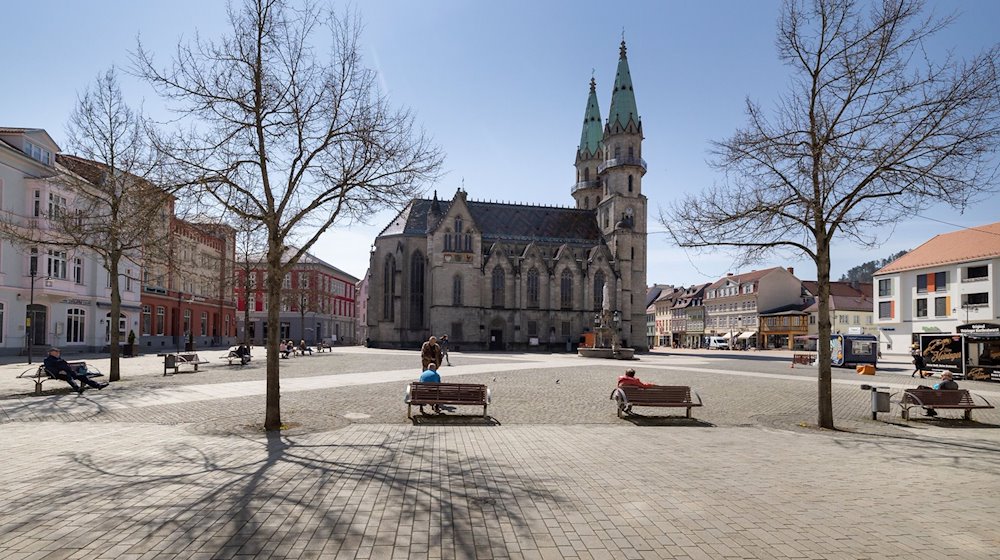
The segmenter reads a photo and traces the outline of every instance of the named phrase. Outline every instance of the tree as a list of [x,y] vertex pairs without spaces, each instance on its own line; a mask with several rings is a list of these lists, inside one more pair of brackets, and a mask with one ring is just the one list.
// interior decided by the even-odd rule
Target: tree
[[998,49],[996,45],[965,62],[947,55],[939,62],[926,57],[926,41],[950,22],[922,15],[923,3],[917,0],[882,0],[869,7],[852,0],[791,0],[785,3],[778,27],[777,45],[780,57],[793,74],[789,87],[769,116],[753,102],[746,101],[747,124],[729,138],[713,143],[713,164],[725,173],[725,181],[696,195],[683,196],[659,217],[679,246],[695,248],[727,247],[745,263],[754,262],[775,251],[784,249],[812,260],[817,266],[819,317],[818,425],[833,428],[829,336],[830,249],[835,240],[844,239],[866,247],[878,247],[886,227],[932,203],[944,202],[960,208],[994,187],[995,155],[1000,129],[997,71]]
[[841,277],[839,281],[846,282],[872,283],[874,273],[894,261],[906,254],[908,250],[904,250],[883,259],[878,259],[866,262],[851,268]]
[[[268,240],[265,254],[268,324],[278,326],[282,279],[330,226],[360,221],[387,206],[399,206],[414,197],[423,182],[435,178],[441,163],[441,154],[415,126],[410,112],[391,108],[386,96],[378,90],[375,73],[363,66],[359,50],[359,24],[356,17],[339,16],[310,4],[294,8],[285,0],[246,0],[229,8],[230,31],[219,41],[200,40],[179,45],[171,64],[161,70],[140,43],[134,57],[136,71],[170,101],[188,127],[165,139],[162,144],[178,174],[189,179],[194,194],[207,204],[222,208],[228,213],[260,223]],[[271,327],[267,337],[267,376],[265,430],[272,431],[281,427],[277,347],[279,330]],[[322,57],[311,41],[323,26],[329,31],[330,43]]]
[[65,208],[55,205],[46,215],[46,226],[42,228],[22,228],[17,218],[9,215],[0,221],[3,232],[20,243],[85,251],[95,255],[109,273],[111,296],[109,331],[111,358],[110,381],[118,381],[121,335],[116,318],[121,317],[121,282],[130,262],[135,273],[129,280],[139,282],[139,264],[154,257],[162,244],[157,242],[168,234],[167,211],[173,211],[170,191],[158,185],[153,175],[158,169],[158,159],[150,141],[149,124],[142,114],[127,104],[120,89],[115,69],[111,68],[98,76],[94,83],[78,99],[67,126],[69,152],[76,155],[60,154],[57,158],[62,172],[52,180],[68,194]]

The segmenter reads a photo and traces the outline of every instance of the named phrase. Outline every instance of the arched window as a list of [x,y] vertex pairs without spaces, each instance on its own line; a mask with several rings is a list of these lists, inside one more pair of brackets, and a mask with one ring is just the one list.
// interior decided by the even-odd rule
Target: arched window
[[584,170],[584,181],[589,181],[590,179],[589,167],[586,167]]
[[467,252],[472,252],[472,237],[471,233],[466,233],[465,236],[465,247],[464,251]]
[[387,255],[384,265],[383,274],[383,310],[382,319],[391,321],[394,320],[393,295],[395,292],[395,261],[393,255]]
[[602,308],[603,298],[603,293],[605,282],[605,274],[601,271],[596,271],[594,278],[594,294],[593,298],[595,310],[599,310]]
[[573,274],[569,269],[565,269],[561,274],[560,283],[560,293],[561,309],[572,309],[573,297],[572,298],[573,284]]
[[628,156],[629,160],[632,160],[634,157],[634,147],[630,146],[628,148]]
[[85,322],[86,314],[85,310],[76,308],[71,308],[67,310],[66,334],[66,343],[83,343],[85,340]]
[[446,228],[444,236],[444,251],[449,252],[452,250],[452,234]]
[[614,159],[618,160],[621,156],[621,146],[616,144],[614,147]]
[[456,233],[462,233],[463,231],[463,220],[461,216],[457,216],[454,220],[454,229]]
[[453,291],[452,306],[462,306],[462,279],[460,275],[455,275],[453,278]]
[[633,192],[633,177],[632,175],[628,175],[628,192]]
[[527,306],[531,308],[535,308],[539,307],[539,274],[536,268],[532,267],[528,272],[527,277]]
[[492,307],[503,307],[505,303],[505,275],[504,270],[499,266],[497,266],[493,269],[491,282],[492,296]]
[[411,255],[410,270],[410,327],[417,330],[423,326],[424,312],[424,257],[420,251],[416,251]]

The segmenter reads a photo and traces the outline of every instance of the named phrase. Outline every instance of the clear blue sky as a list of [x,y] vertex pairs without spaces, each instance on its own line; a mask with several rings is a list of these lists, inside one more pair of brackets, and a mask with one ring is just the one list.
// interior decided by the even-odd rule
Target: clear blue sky
[[[597,81],[602,116],[606,117],[623,28],[638,105],[645,132],[644,155],[649,167],[642,186],[650,204],[650,230],[662,230],[655,220],[659,207],[684,192],[694,192],[721,179],[706,163],[709,140],[725,138],[744,122],[743,105],[746,96],[769,108],[787,83],[788,73],[777,61],[773,42],[780,1],[649,2],[529,1],[364,0],[354,4],[364,20],[363,54],[396,104],[408,106],[446,154],[445,177],[435,186],[440,196],[450,198],[463,181],[471,199],[571,206],[574,163],[592,70]],[[181,37],[218,37],[225,29],[225,4],[216,0],[185,0],[133,2],[103,0],[75,1],[38,0],[4,3],[6,53],[0,87],[0,126],[44,127],[58,143],[65,143],[64,126],[79,93],[110,65],[126,67],[137,36],[164,61]],[[934,234],[956,229],[939,221],[975,226],[1000,220],[996,199],[965,213],[937,208],[885,232],[889,240],[881,249],[866,253],[843,242],[835,247],[833,269],[835,278],[855,264],[919,245]],[[958,21],[931,46],[939,52],[952,48],[959,56],[977,52],[998,40],[999,1],[959,0],[929,4],[938,12],[958,11]],[[649,236],[649,283],[687,284],[712,281],[732,270],[731,260],[721,256],[697,257],[671,246],[665,234]],[[360,278],[366,273],[370,243],[392,215],[372,216],[373,226],[329,231],[313,253]],[[122,88],[151,115],[164,117],[162,104],[148,88],[125,75]],[[800,279],[815,279],[814,266],[779,255],[762,265],[794,266]]]

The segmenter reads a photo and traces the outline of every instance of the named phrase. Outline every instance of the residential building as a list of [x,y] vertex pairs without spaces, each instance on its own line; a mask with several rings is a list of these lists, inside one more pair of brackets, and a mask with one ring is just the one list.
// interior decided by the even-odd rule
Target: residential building
[[369,336],[373,345],[388,347],[417,347],[432,334],[449,333],[452,346],[492,349],[527,348],[544,345],[554,348],[572,348],[584,331],[591,330],[607,293],[607,305],[613,310],[622,345],[646,350],[646,233],[647,201],[641,187],[647,164],[642,158],[642,129],[623,41],[607,120],[602,125],[595,82],[591,80],[580,142],[575,153],[576,178],[570,192],[576,207],[570,208],[468,200],[466,192],[460,188],[450,200],[416,199],[410,202],[377,237],[371,258],[368,309]]
[[899,354],[908,352],[911,344],[918,341],[919,334],[958,333],[964,325],[996,323],[1000,315],[996,299],[1000,289],[998,274],[1000,263],[1000,222],[938,235],[876,272],[873,279],[877,292],[873,306],[882,352]]
[[655,306],[651,304],[647,307],[646,314],[646,335],[648,348],[652,349],[657,346],[656,341]]
[[707,283],[699,285],[693,285],[685,289],[677,296],[674,306],[671,311],[671,332],[675,342],[675,346],[680,346],[688,348],[701,348],[705,331],[704,326],[704,292],[711,285]]
[[[830,309],[833,334],[877,334],[877,330],[874,325],[872,291],[873,283],[841,282],[830,282]],[[814,281],[802,281],[805,296],[812,302],[805,310],[809,315],[808,335],[818,335],[818,317],[819,307],[817,299],[818,291],[818,283]]]
[[660,295],[653,303],[655,315],[655,330],[657,341],[657,346],[664,347],[673,347],[672,328],[672,318],[671,311],[678,297],[683,293],[683,289],[670,287],[661,291]]
[[356,321],[357,343],[367,345],[369,341],[368,328],[368,293],[371,271],[369,268],[362,280],[357,284],[356,293],[356,303],[357,313]]
[[[279,317],[279,337],[284,340],[304,340],[311,345],[320,342],[351,345],[357,343],[357,278],[306,252],[283,278]],[[266,284],[266,267],[254,263],[248,266],[239,266],[235,287],[239,320],[243,321],[245,308],[250,307],[250,325],[240,327],[247,329],[247,338],[257,344],[264,344],[270,327],[267,317]]]
[[758,334],[760,312],[772,312],[785,306],[802,304],[802,289],[800,281],[793,274],[794,270],[775,267],[741,274],[728,274],[705,289],[704,303],[705,309],[705,329],[707,335],[720,336],[733,341],[732,346],[752,345],[758,348],[763,347],[764,341]]
[[770,349],[790,349],[807,347],[805,339],[808,331],[809,312],[805,310],[809,304],[799,303],[793,303],[759,313],[758,335],[754,338],[760,341],[761,345],[755,347]]

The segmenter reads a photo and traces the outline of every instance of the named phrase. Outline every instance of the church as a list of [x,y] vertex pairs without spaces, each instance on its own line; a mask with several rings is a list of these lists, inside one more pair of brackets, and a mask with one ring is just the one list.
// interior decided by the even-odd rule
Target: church
[[606,292],[623,345],[646,351],[645,312],[647,236],[647,200],[641,186],[646,167],[641,150],[643,135],[623,40],[607,120],[602,122],[594,81],[592,77],[580,141],[575,158],[576,176],[571,191],[574,207],[561,207],[474,201],[460,188],[450,200],[413,199],[377,237],[371,255],[366,319],[370,346],[413,349],[431,336],[449,335],[452,349],[528,350],[541,349],[563,350],[576,345],[582,333],[592,330]]

